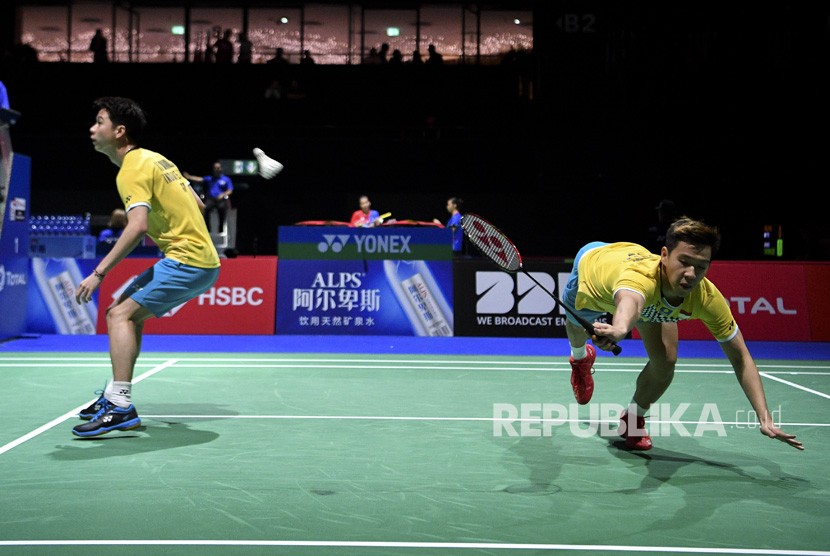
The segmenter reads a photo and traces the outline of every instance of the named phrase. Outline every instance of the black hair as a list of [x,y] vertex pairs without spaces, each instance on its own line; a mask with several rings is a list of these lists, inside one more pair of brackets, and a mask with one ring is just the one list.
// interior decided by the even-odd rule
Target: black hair
[[451,197],[450,196],[449,201],[455,204],[456,208],[460,210],[460,209],[464,202],[460,197]]
[[93,106],[95,113],[103,109],[107,111],[110,119],[115,126],[122,125],[125,127],[127,137],[136,143],[142,138],[147,122],[145,113],[141,107],[132,99],[121,97],[107,96],[109,97],[101,97],[94,101]]
[[665,245],[670,253],[677,245],[680,241],[697,246],[710,246],[712,253],[712,258],[716,255],[720,247],[721,238],[719,230],[715,227],[698,220],[695,220],[686,216],[682,216],[673,222],[669,228],[666,236]]

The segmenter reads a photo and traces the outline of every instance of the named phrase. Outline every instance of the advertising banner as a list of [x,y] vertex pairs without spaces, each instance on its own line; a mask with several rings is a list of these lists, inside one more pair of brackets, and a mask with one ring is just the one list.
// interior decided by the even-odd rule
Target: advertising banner
[[[223,259],[219,277],[215,285],[205,293],[170,311],[161,317],[148,319],[144,327],[144,334],[273,334],[276,297],[276,256],[264,257],[243,257],[231,259]],[[99,290],[97,333],[106,333],[105,309],[123,292],[136,276],[154,264],[159,259],[128,258],[123,260],[113,269],[109,271]]]
[[75,299],[76,285],[91,273],[98,261],[89,259],[35,257],[27,261],[33,284],[29,286],[26,298],[27,312],[26,329],[29,333],[82,335],[96,333],[98,318],[98,290],[93,295],[91,302],[79,305]]
[[454,336],[452,298],[452,255],[450,230],[437,228],[396,228],[300,227],[279,227],[279,263],[276,332],[282,334],[335,334],[445,336]]
[[[749,341],[811,341],[810,310],[807,301],[807,289],[804,264],[781,262],[736,262],[714,261],[706,275],[725,297],[745,339]],[[711,333],[698,321],[679,322],[680,339],[712,339]]]
[[830,282],[830,263],[805,263],[804,267],[807,292],[807,305],[809,309],[810,321],[811,341],[830,342],[830,321],[827,317],[830,312],[830,297],[826,294],[827,286]]
[[30,285],[29,259],[24,257],[0,255],[0,339],[17,335],[25,332],[27,316],[27,294],[33,289]]
[[[455,260],[454,279],[455,327],[457,336],[526,337],[565,337],[565,311],[555,300],[530,278],[522,273],[510,273],[503,271],[486,258]],[[559,294],[567,281],[572,265],[553,261],[528,261],[522,267],[549,292]]]

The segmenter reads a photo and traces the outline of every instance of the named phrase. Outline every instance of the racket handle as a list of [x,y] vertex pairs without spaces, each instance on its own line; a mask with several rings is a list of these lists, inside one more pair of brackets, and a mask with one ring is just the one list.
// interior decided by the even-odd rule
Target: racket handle
[[[592,325],[586,321],[584,325],[586,330],[591,338],[597,335]],[[616,356],[621,353],[622,349],[618,344],[614,344],[612,350],[611,348],[612,353]]]

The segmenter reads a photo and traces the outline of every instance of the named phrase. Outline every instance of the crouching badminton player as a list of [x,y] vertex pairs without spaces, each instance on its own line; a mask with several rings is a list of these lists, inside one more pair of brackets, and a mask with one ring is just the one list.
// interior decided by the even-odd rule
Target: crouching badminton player
[[[594,322],[593,343],[603,350],[610,350],[637,326],[649,359],[637,380],[633,399],[621,418],[620,433],[629,449],[647,450],[653,446],[645,428],[645,415],[650,406],[660,398],[672,382],[678,353],[678,320],[700,319],[719,343],[736,374],[739,383],[760,421],[760,432],[768,437],[782,441],[798,449],[804,449],[802,443],[775,426],[768,408],[760,375],[724,296],[705,276],[720,244],[720,235],[717,229],[702,222],[684,217],[672,222],[660,254],[653,254],[643,247],[633,243],[588,243],[576,254],[570,278],[563,292],[562,298],[590,323],[606,313],[613,314],[612,323]],[[565,325],[571,347],[572,387],[577,401],[584,405],[590,401],[594,388],[592,369],[596,356],[595,348],[587,343],[589,333],[569,314]]]

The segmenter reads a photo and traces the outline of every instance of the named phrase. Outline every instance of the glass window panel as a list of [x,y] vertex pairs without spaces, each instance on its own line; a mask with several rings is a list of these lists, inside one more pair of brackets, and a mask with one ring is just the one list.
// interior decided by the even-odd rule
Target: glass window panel
[[[385,42],[389,47],[386,57],[387,62],[395,49],[400,50],[405,60],[410,59],[413,51],[416,47],[416,10],[371,10],[367,9],[364,14],[364,47],[363,60],[367,57],[371,48],[375,48],[379,51]],[[399,36],[388,36],[387,31],[391,28],[395,28],[399,31]]]
[[[115,11],[115,54],[112,60],[118,62],[130,62],[130,14],[128,9],[118,6]],[[133,42],[133,49],[135,48],[136,36],[132,36]]]
[[201,8],[192,8],[191,13],[191,41],[190,50],[191,60],[199,60],[199,53],[203,60],[205,51],[207,45],[213,45],[226,29],[232,29],[231,40],[234,46],[233,62],[236,62],[239,49],[239,34],[243,26],[243,13],[241,9],[235,8],[209,9]]
[[172,32],[173,26],[179,26],[184,25],[184,8],[177,8],[140,7],[134,10],[139,16],[136,26],[138,33],[136,40],[137,46],[137,51],[132,61],[145,62],[182,62],[184,57],[184,39],[182,35],[177,35]]
[[89,49],[91,41],[97,29],[101,29],[107,43],[107,54],[109,60],[111,51],[112,2],[79,2],[72,5],[72,17],[70,62],[92,62],[93,54]]
[[317,64],[347,64],[349,60],[349,48],[348,25],[349,10],[347,6],[325,5],[310,5],[305,7],[305,27],[304,48],[310,50],[311,56]]
[[[461,56],[462,50],[461,46],[462,40],[462,6],[433,6],[425,5],[421,10],[421,20],[422,22],[420,52],[425,61],[429,44],[434,44],[437,52],[442,55],[445,63],[455,63]],[[467,23],[469,32],[469,11]],[[465,54],[470,55],[469,51]]]
[[274,57],[277,48],[283,48],[284,52],[290,63],[298,63],[301,55],[300,36],[300,9],[267,8],[269,9],[249,9],[249,37],[253,44],[253,62],[264,62]]
[[48,62],[66,61],[67,51],[67,23],[68,11],[66,7],[27,6],[19,8],[21,27],[21,44],[30,44],[38,53],[38,60]]
[[512,48],[516,50],[533,50],[532,12],[520,10],[507,10],[505,11],[483,11],[481,15],[481,46],[482,62],[498,62],[504,54]]

